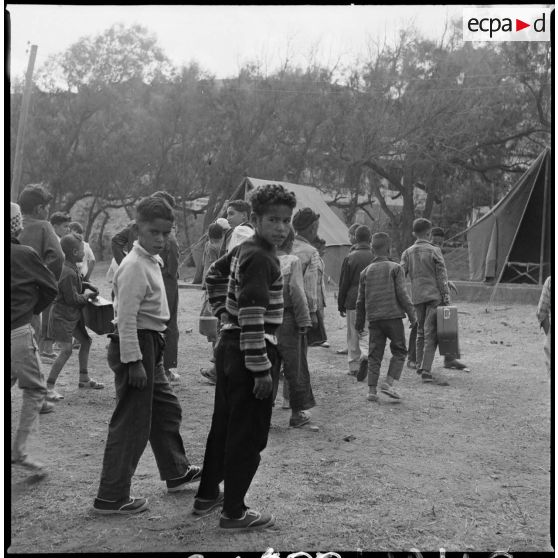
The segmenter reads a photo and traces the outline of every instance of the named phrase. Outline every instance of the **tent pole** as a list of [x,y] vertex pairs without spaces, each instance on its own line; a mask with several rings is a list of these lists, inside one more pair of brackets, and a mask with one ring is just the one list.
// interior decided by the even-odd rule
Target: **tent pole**
[[543,278],[544,253],[545,247],[546,219],[547,215],[548,193],[549,171],[549,158],[547,155],[545,163],[545,180],[544,185],[543,208],[543,214],[541,236],[540,262],[539,273],[539,277],[538,284],[541,285]]

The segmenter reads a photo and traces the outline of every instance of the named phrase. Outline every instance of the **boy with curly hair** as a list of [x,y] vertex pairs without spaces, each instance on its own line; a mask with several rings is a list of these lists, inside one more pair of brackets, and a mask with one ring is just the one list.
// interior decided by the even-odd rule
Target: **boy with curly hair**
[[[222,322],[221,335],[215,351],[217,377],[213,418],[207,441],[202,476],[192,512],[197,515],[205,515],[222,504],[223,510],[220,519],[220,527],[227,529],[249,529],[264,528],[274,523],[273,515],[249,509],[245,504],[244,499],[260,462],[260,452],[266,447],[272,411],[272,394],[277,377],[279,359],[275,334],[283,319],[283,283],[276,248],[282,244],[288,235],[293,210],[296,204],[295,195],[280,185],[271,184],[258,188],[251,197],[252,209],[251,220],[256,233],[215,262],[208,271],[206,279],[209,300],[213,312]],[[220,492],[219,485],[224,480],[224,494]]]

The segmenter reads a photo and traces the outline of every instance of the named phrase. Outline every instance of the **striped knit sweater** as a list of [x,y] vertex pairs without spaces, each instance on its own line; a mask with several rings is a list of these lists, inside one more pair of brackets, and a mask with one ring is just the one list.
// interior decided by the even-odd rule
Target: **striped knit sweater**
[[240,328],[240,349],[244,354],[246,368],[256,375],[267,373],[272,366],[267,356],[265,334],[273,335],[283,321],[283,282],[279,262],[270,244],[256,233],[252,238],[248,239],[212,264],[205,276],[209,302],[215,316],[220,317],[223,312],[228,312],[231,322]]

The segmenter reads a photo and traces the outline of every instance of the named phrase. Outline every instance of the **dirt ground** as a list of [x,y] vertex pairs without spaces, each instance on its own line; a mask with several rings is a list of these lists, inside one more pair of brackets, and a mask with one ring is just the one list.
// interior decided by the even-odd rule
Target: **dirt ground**
[[[405,368],[400,384],[402,403],[366,402],[367,386],[348,376],[346,358],[334,352],[345,345],[344,320],[337,314],[333,291],[329,296],[326,321],[331,348],[310,348],[309,357],[317,406],[311,414],[320,431],[288,428],[289,411],[275,407],[268,445],[247,498],[248,505],[275,513],[277,526],[262,532],[233,534],[218,529],[218,513],[197,520],[190,512],[196,488],[171,496],[159,478],[151,448],[146,449],[134,477],[131,493],[149,498],[149,510],[134,517],[96,517],[90,509],[97,490],[108,423],[115,403],[114,384],[105,357],[106,338],[95,336],[90,361],[90,374],[107,385],[105,390],[83,392],[77,388],[77,354],[73,355],[59,379],[59,390],[66,395],[53,413],[40,417],[40,430],[31,443],[32,453],[48,464],[49,476],[38,483],[18,469],[11,472],[11,553],[253,551],[264,552],[269,546],[279,551],[377,550],[436,550],[442,547],[449,551],[550,551],[550,385],[543,358],[543,337],[537,327],[534,306],[495,307],[487,313],[483,304],[459,303],[463,359],[469,364],[473,372],[442,371],[442,357],[436,356],[435,372],[443,372],[452,385],[445,387],[421,383],[415,371]],[[201,301],[199,290],[180,290],[180,383],[175,389],[183,409],[182,433],[189,460],[201,464],[212,411],[214,388],[199,375],[199,368],[207,365],[211,346],[196,332]],[[20,415],[21,393],[15,386],[11,392],[12,435]],[[105,265],[98,266],[93,278],[107,299],[111,289],[104,280]]]

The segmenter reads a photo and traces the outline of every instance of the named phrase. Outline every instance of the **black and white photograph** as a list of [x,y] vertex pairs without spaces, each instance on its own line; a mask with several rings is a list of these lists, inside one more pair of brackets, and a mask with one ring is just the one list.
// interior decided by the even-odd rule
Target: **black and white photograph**
[[552,4],[432,5],[91,5],[5,4],[5,185],[10,194],[10,261],[4,258],[4,280],[10,279],[11,329],[4,354],[11,373],[11,390],[5,389],[5,554],[174,553],[197,558],[205,555],[326,558],[379,553],[385,556],[508,556],[554,552],[554,460],[552,282],[555,250],[553,82],[554,8]]

